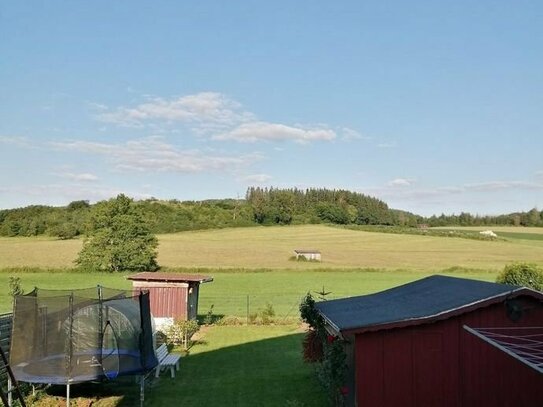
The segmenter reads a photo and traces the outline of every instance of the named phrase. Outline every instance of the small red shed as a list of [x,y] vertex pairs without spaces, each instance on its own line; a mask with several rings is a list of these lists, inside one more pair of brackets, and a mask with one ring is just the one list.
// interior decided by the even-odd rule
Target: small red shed
[[[324,319],[328,331],[345,339],[348,369],[348,405],[365,406],[440,407],[527,406],[543,406],[543,293],[522,287],[443,276],[433,276],[375,294],[320,302],[315,305]],[[497,327],[500,338],[508,331],[513,350],[523,339],[530,342],[517,356],[489,340],[482,340],[484,333],[495,332]],[[526,363],[526,350],[533,355],[532,363]],[[526,329],[540,332],[527,335],[521,334]]]
[[213,281],[212,277],[203,275],[193,274],[170,273],[156,272],[144,272],[132,275],[126,278],[132,280],[134,293],[138,293],[143,290],[148,290],[150,295],[150,304],[151,312],[158,326],[165,322],[170,322],[174,319],[184,319],[182,320],[196,319],[198,311],[199,284]]

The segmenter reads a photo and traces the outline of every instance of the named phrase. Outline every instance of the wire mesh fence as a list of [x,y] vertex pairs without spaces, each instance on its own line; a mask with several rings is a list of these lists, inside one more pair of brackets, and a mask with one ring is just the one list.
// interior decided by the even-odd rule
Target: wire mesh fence
[[293,322],[299,320],[299,305],[303,298],[303,295],[296,296],[288,295],[260,296],[262,295],[241,294],[241,295],[218,296],[208,295],[201,295],[199,301],[199,317],[202,321],[211,316],[214,321],[227,317],[233,317],[244,323],[254,323],[267,318],[272,320],[277,323],[286,322]]

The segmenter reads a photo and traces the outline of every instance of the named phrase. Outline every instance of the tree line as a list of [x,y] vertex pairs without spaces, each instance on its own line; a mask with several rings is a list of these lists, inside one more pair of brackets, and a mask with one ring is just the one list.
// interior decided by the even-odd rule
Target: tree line
[[[490,226],[494,225],[543,226],[543,212],[535,208],[527,212],[518,212],[495,216],[479,216],[463,212],[459,214],[424,217],[403,211],[389,208],[386,203],[376,198],[353,191],[321,188],[299,189],[285,189],[252,187],[247,190],[245,199],[231,199],[196,201],[161,200],[149,199],[134,202],[152,233],[170,233],[190,230],[261,225],[313,224],[326,223],[345,225],[381,225],[415,227],[424,224],[430,226]],[[44,235],[55,236],[61,239],[68,239],[86,234],[92,225],[91,215],[101,203],[91,205],[88,201],[80,200],[63,207],[36,205],[23,208],[0,210],[0,236],[31,236]]]

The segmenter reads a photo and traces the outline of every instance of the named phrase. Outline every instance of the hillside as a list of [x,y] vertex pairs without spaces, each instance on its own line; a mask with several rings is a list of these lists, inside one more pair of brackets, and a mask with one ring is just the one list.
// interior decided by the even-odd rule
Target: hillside
[[[543,264],[543,240],[514,239],[490,241],[358,231],[320,225],[301,225],[295,226],[256,227],[250,228],[228,228],[217,230],[191,231],[158,235],[159,243],[158,262],[163,267],[183,267],[194,268],[297,269],[301,270],[369,268],[415,270],[437,272],[447,268],[456,267],[495,271],[514,261],[528,261]],[[81,239],[63,241],[40,237],[26,238],[0,238],[0,268],[17,267],[40,267],[44,268],[71,267],[81,247]],[[293,250],[300,248],[320,249],[323,257],[322,263],[292,261]]]

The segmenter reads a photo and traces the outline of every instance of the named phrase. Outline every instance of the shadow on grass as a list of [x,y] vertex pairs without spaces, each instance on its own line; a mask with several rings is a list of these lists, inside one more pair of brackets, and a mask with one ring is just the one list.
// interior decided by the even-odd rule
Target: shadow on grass
[[[206,345],[201,346],[189,355],[181,359],[181,368],[175,379],[171,379],[167,373],[163,373],[160,378],[146,394],[146,406],[170,406],[175,405],[208,406],[326,406],[326,398],[316,379],[313,368],[303,362],[301,351],[302,333],[286,335],[230,346],[206,350]],[[236,334],[236,330],[246,330],[270,329],[263,327],[216,327],[220,335]],[[211,337],[209,343],[216,343]]]
[[[157,380],[152,373],[146,383],[144,406],[148,407],[186,405],[191,406],[270,406],[306,407],[327,406],[326,397],[318,383],[313,368],[303,362],[301,345],[304,334],[297,332],[292,334],[293,328],[261,326],[226,326],[224,327],[211,327],[203,339],[192,348],[189,356],[182,357],[180,367],[174,379],[170,377],[169,371],[163,372]],[[71,398],[85,397],[86,401],[72,406],[125,407],[139,406],[139,385],[133,377],[122,377],[110,382],[98,383],[87,383],[71,386]],[[46,392],[52,396],[58,396],[62,402],[66,391],[65,386],[53,386]]]

